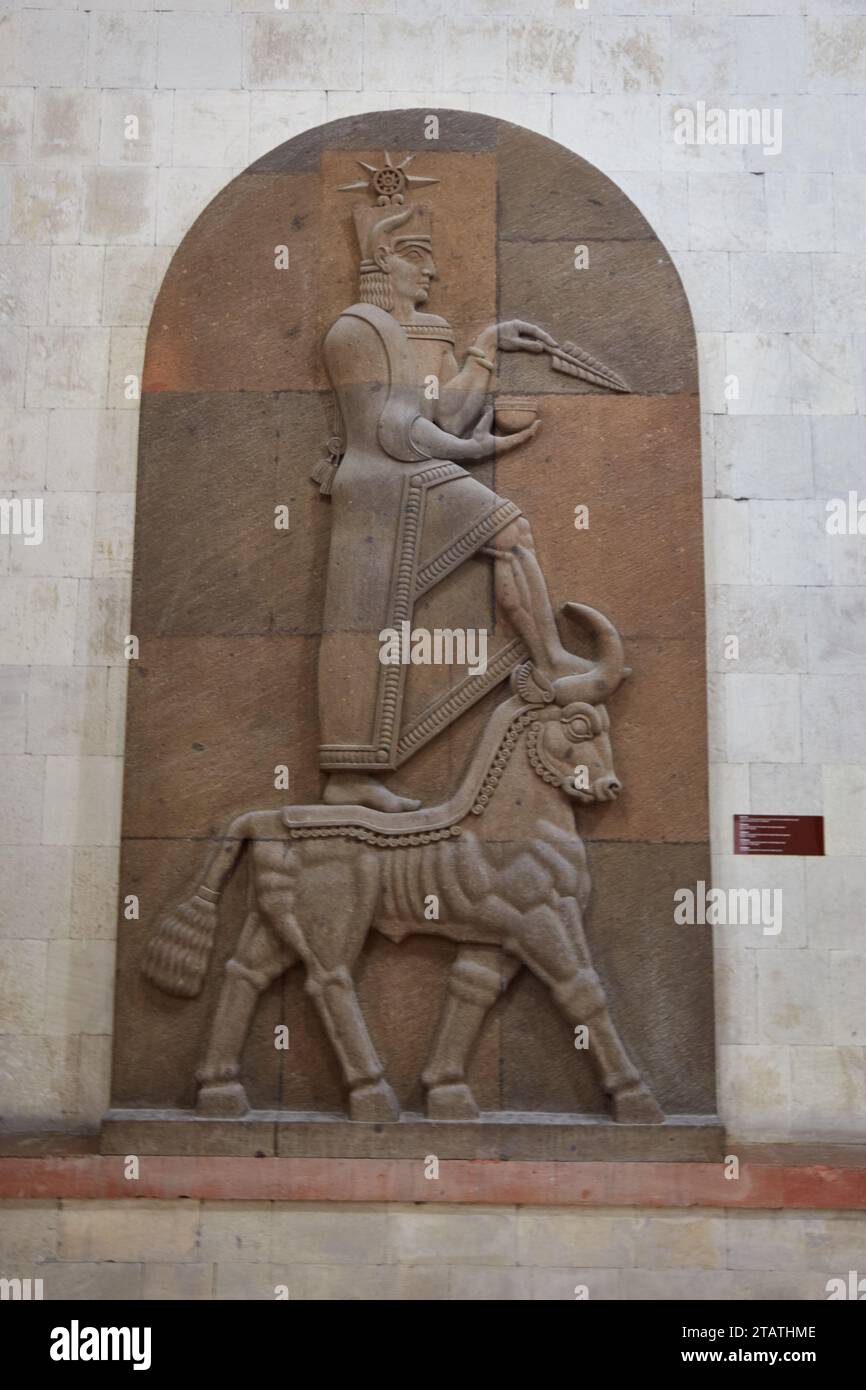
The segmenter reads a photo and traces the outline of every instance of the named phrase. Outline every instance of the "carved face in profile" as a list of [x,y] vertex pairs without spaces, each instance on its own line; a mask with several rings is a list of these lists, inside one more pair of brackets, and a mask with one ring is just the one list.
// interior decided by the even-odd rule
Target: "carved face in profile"
[[380,269],[390,276],[394,298],[407,300],[416,306],[425,303],[429,296],[430,282],[438,276],[431,249],[417,243],[408,242],[396,248],[384,245],[377,248],[375,259]]
[[623,787],[614,770],[609,730],[609,717],[604,706],[575,701],[561,709],[549,709],[532,742],[533,751],[547,779],[558,784],[569,797],[584,803],[614,801]]

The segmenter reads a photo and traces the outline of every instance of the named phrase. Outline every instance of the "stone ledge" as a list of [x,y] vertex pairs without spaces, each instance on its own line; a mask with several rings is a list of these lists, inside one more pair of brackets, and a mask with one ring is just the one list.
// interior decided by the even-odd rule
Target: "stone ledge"
[[789,1163],[748,1162],[742,1154],[739,1179],[727,1180],[722,1163],[646,1162],[536,1162],[485,1160],[442,1160],[438,1179],[426,1179],[423,1161],[399,1159],[196,1157],[141,1157],[140,1176],[135,1182],[125,1179],[123,1157],[82,1154],[0,1158],[0,1199],[131,1199],[265,1200],[311,1202],[399,1202],[544,1206],[836,1210],[866,1209],[866,1160],[853,1165],[798,1161],[795,1145]]
[[441,1161],[612,1162],[721,1162],[725,1152],[723,1129],[715,1115],[667,1117],[663,1125],[615,1124],[606,1117],[558,1114],[536,1115],[513,1112],[489,1113],[472,1123],[436,1121],[408,1113],[398,1122],[373,1124],[334,1116],[276,1111],[253,1111],[242,1119],[206,1118],[189,1111],[110,1110],[102,1125],[100,1151],[104,1155],[212,1156],[400,1160],[423,1162],[432,1154]]

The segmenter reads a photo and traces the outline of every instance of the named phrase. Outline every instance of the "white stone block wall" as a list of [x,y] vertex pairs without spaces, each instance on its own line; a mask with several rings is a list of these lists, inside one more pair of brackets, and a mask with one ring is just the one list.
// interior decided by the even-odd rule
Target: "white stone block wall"
[[475,1207],[429,1204],[343,1204],[139,1199],[127,1202],[67,1199],[0,1203],[5,1244],[0,1265],[6,1278],[41,1279],[44,1300],[368,1300],[430,1301],[769,1300],[823,1301],[833,1279],[850,1288],[849,1271],[862,1271],[863,1221],[861,1214],[804,1211],[786,1214],[702,1209]]
[[[720,1095],[723,1118],[736,1135],[863,1137],[866,1104],[866,536],[826,534],[826,501],[866,486],[866,0],[588,0],[368,0],[212,0],[59,0],[53,5],[6,0],[0,26],[0,496],[43,499],[46,539],[38,546],[0,535],[0,1114],[6,1126],[95,1127],[107,1103],[126,668],[121,645],[128,624],[137,416],[124,382],[140,370],[148,312],[174,247],[205,203],[256,156],[314,124],[353,113],[399,106],[464,108],[514,120],[561,141],[609,173],[646,214],[676,259],[693,306],[701,353],[707,543],[713,842],[719,883],[784,888],[784,927],[777,937],[748,928],[717,928]],[[731,814],[747,810],[825,814],[827,858],[764,860],[732,856]],[[679,146],[673,141],[674,112],[703,99],[709,107],[781,109],[784,135],[779,153],[736,145]],[[739,637],[739,658],[725,658],[724,638]],[[126,117],[138,117],[139,139],[125,139]]]

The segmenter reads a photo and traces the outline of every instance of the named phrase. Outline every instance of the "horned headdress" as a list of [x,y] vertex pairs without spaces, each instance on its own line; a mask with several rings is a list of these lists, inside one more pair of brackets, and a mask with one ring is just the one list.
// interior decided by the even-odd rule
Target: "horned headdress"
[[407,174],[405,170],[415,156],[410,154],[397,165],[393,163],[390,152],[384,151],[384,166],[378,167],[359,160],[358,164],[368,173],[369,178],[341,186],[339,191],[367,190],[375,196],[375,205],[359,204],[352,211],[360,250],[362,274],[377,270],[374,258],[376,248],[384,237],[396,252],[414,244],[432,250],[432,220],[430,210],[425,206],[405,202],[410,186],[438,183],[438,179]]

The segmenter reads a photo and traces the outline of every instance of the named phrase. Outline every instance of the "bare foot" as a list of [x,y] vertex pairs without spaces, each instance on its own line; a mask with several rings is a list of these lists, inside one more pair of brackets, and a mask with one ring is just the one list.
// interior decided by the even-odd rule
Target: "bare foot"
[[420,809],[420,800],[400,796],[391,791],[373,777],[365,774],[341,773],[331,773],[322,796],[326,804],[338,806],[359,805],[387,813],[408,812]]

